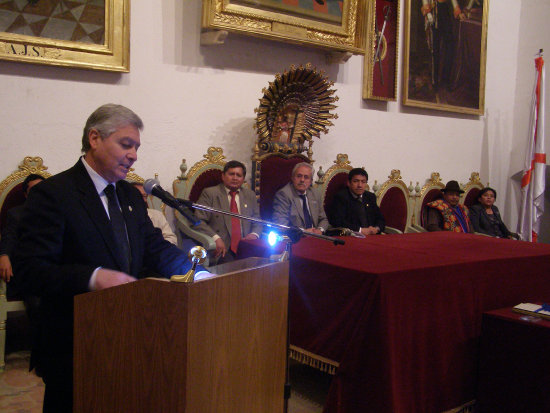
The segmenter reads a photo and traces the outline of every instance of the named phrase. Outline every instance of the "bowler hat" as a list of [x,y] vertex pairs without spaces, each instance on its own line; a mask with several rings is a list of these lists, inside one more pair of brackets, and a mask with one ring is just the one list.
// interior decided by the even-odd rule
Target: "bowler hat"
[[451,192],[464,193],[464,190],[461,189],[457,181],[456,180],[452,180],[448,182],[447,183],[445,187],[446,188],[441,189],[442,192]]

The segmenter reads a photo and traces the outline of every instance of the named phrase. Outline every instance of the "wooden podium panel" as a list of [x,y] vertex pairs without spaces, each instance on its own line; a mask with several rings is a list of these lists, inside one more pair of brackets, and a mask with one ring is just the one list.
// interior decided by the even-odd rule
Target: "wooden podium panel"
[[217,276],[188,284],[156,279],[146,279],[116,287],[75,297],[74,372],[74,412],[99,412],[266,413],[283,412],[286,353],[288,287],[288,262],[281,262]]

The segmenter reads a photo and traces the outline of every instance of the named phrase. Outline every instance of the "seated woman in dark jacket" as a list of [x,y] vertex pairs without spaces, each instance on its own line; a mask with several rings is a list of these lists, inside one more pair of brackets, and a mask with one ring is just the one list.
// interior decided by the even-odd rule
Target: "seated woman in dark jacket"
[[498,208],[494,204],[496,197],[496,191],[489,187],[485,187],[479,192],[477,202],[470,208],[469,215],[474,231],[488,235],[501,238],[515,238],[518,236],[510,232],[502,221]]

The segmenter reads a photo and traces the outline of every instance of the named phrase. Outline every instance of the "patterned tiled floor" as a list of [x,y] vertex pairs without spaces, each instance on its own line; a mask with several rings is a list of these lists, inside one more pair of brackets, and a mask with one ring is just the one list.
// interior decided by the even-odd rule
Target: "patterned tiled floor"
[[4,413],[37,413],[42,412],[42,403],[44,391],[44,385],[41,378],[38,377],[33,373],[28,372],[29,360],[30,356],[28,351],[21,351],[8,354],[6,358],[6,368],[4,372],[0,373],[0,411]]
[[[42,411],[42,404],[44,389],[43,381],[33,373],[28,373],[29,357],[29,351],[19,351],[8,354],[6,358],[6,370],[0,374],[0,412],[5,413],[38,413]],[[292,364],[290,372],[292,387],[292,395],[289,401],[289,413],[321,413],[331,377],[304,365]]]
[[3,32],[62,40],[76,41],[87,43],[104,44],[105,6],[105,0],[0,0],[0,32]]

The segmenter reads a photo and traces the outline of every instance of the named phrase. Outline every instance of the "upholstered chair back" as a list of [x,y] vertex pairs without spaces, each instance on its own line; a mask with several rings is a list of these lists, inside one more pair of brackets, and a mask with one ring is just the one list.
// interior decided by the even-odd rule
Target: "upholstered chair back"
[[463,195],[463,204],[469,208],[474,204],[476,203],[478,196],[478,195],[481,190],[480,188],[474,187],[468,191],[468,192]]
[[262,219],[269,220],[271,219],[273,208],[273,200],[276,192],[290,181],[291,177],[291,173],[295,165],[301,162],[311,162],[306,156],[298,154],[288,155],[277,153],[263,155],[253,162],[253,189],[259,199],[260,214]]
[[[221,174],[226,163],[222,148],[218,147],[209,147],[202,160],[196,163],[188,170],[185,158],[180,166],[181,174],[173,181],[173,193],[176,198],[186,199],[196,203],[203,189],[222,183]],[[180,239],[185,238],[189,238],[209,250],[215,249],[215,245],[212,238],[196,230],[191,226],[189,221],[183,216],[179,212],[175,211],[177,234]]]
[[404,233],[407,228],[410,224],[410,217],[409,208],[410,204],[409,199],[410,197],[409,190],[401,178],[400,171],[394,168],[391,172],[388,180],[382,184],[376,193],[378,203],[386,223],[386,228],[385,232],[390,233]]
[[443,194],[440,189],[436,188],[431,188],[433,189],[428,190],[422,199],[420,212],[421,211],[420,217],[421,219],[421,225],[424,229],[427,224],[427,204],[438,199],[442,198]]
[[315,184],[321,198],[326,214],[328,212],[335,194],[343,188],[347,186],[348,174],[352,167],[347,154],[338,154],[332,165],[324,172],[321,166],[317,172],[318,178]]
[[479,173],[477,172],[472,172],[469,180],[463,187],[464,193],[461,198],[460,202],[469,208],[476,203],[480,190],[484,188],[484,186],[480,180]]
[[3,229],[6,223],[8,209],[9,211],[11,208],[24,204],[25,198],[22,188],[22,182],[18,182],[10,189],[0,201],[1,204],[0,209],[0,231]]
[[323,205],[326,213],[328,213],[330,206],[335,195],[343,188],[347,187],[348,177],[348,172],[340,172],[335,174],[328,180],[324,193],[321,194],[323,201]]
[[206,188],[220,184],[222,181],[222,173],[223,169],[215,168],[210,169],[206,169],[195,178],[193,182],[188,195],[188,199],[193,202],[196,203],[199,198],[202,191]]
[[395,228],[404,233],[407,226],[408,216],[408,197],[402,189],[394,186],[394,187],[389,188],[381,200],[379,206],[385,219],[386,225],[390,227]]

